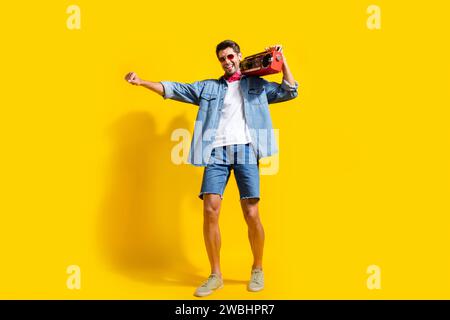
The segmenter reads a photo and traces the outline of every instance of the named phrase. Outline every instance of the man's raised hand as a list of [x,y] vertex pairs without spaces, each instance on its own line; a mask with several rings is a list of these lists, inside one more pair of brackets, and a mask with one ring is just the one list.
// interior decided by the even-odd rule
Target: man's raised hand
[[125,80],[131,84],[133,85],[137,85],[138,86],[142,84],[142,80],[139,78],[135,72],[130,72],[125,76]]

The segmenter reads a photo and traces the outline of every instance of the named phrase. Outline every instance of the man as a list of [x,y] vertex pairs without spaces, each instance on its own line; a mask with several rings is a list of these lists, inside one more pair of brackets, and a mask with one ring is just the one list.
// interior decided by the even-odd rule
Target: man
[[[205,167],[201,189],[199,196],[203,201],[203,214],[204,218],[203,231],[205,245],[211,267],[211,275],[193,294],[199,297],[207,296],[215,290],[223,287],[222,273],[220,267],[220,254],[221,240],[218,220],[224,191],[232,169],[234,172],[240,194],[241,207],[248,227],[248,235],[253,256],[250,280],[246,288],[250,291],[261,291],[264,287],[264,277],[262,264],[264,241],[265,237],[258,210],[259,192],[259,159],[276,153],[277,149],[269,111],[268,104],[290,100],[296,98],[298,85],[293,76],[284,57],[282,84],[269,82],[259,77],[248,77],[240,73],[240,62],[242,58],[239,45],[230,39],[217,44],[216,55],[225,73],[220,79],[203,80],[189,84],[168,81],[156,82],[142,80],[132,71],[124,77],[129,83],[147,88],[159,94],[165,98],[194,104],[199,106],[189,157],[189,163]],[[275,50],[282,52],[282,47],[278,45],[266,48],[266,51]]]

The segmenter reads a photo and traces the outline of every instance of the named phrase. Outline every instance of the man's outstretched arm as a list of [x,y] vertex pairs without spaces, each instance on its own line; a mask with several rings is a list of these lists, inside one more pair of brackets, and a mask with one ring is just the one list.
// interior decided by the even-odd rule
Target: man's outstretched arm
[[184,83],[169,81],[163,81],[157,82],[147,81],[139,78],[134,72],[130,72],[125,76],[125,80],[131,84],[144,87],[150,90],[159,94],[165,99],[172,99],[177,101],[199,105],[199,100],[200,94],[204,85],[204,81],[199,81],[192,83]]
[[157,82],[147,81],[139,78],[135,72],[130,72],[125,76],[125,80],[129,82],[130,84],[138,86],[142,86],[162,96],[164,96],[164,89],[163,85],[159,82]]

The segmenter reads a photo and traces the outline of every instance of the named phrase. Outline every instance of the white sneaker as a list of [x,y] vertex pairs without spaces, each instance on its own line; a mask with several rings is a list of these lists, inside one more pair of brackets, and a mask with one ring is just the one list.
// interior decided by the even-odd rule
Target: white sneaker
[[213,293],[214,290],[221,289],[223,286],[223,281],[218,275],[213,273],[209,277],[201,286],[197,288],[194,294],[194,296],[201,297],[207,296]]
[[251,273],[251,277],[247,287],[248,291],[255,292],[260,291],[264,289],[264,274],[262,270],[260,269],[253,269]]

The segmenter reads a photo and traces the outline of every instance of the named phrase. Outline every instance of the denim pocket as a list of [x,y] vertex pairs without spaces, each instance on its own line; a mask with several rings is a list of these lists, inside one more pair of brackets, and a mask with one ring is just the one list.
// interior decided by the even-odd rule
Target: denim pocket
[[262,97],[264,90],[264,88],[249,88],[248,91],[248,99],[251,104],[261,104],[263,103],[263,99]]
[[265,88],[249,88],[248,93],[251,94],[255,94],[259,95],[262,94],[262,93],[264,89]]
[[209,101],[213,100],[217,98],[217,94],[211,93],[203,93],[200,95],[200,99],[203,100]]
[[205,111],[208,109],[212,109],[208,107],[215,102],[217,98],[217,94],[207,93],[202,93],[200,96],[200,103],[199,101],[200,110]]

